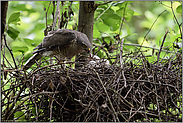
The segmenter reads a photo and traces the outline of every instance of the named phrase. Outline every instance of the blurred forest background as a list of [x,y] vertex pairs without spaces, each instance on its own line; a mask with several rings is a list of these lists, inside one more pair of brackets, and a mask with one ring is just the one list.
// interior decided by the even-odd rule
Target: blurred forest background
[[[102,38],[105,38],[105,41],[109,44],[111,40],[113,44],[117,42],[114,41],[114,36],[120,33],[120,38],[124,38],[124,53],[127,52],[135,51],[136,47],[145,46],[141,48],[146,52],[143,52],[147,55],[153,55],[148,59],[151,61],[157,60],[157,56],[154,54],[159,51],[153,49],[159,49],[162,42],[163,37],[168,29],[169,32],[164,43],[163,50],[170,51],[170,52],[161,52],[161,58],[169,57],[174,50],[175,46],[181,47],[181,37],[182,13],[182,5],[180,1],[175,1],[172,3],[168,1],[154,2],[156,1],[145,1],[141,2],[137,1],[131,2],[118,1],[116,2],[108,2],[99,6],[96,10],[94,18],[93,39],[93,43],[100,45],[102,44]],[[55,3],[47,1],[10,1],[8,6],[7,19],[7,26],[6,28],[8,36],[7,37],[7,41],[12,50],[17,63],[21,63],[22,59],[24,59],[24,63],[32,54],[31,53],[36,46],[43,40],[46,27],[51,27],[53,20],[53,14],[56,9]],[[79,2],[71,2],[67,1],[62,3],[62,7],[60,7],[60,15],[65,13],[65,17],[68,18],[68,24],[63,26],[69,29],[73,29],[77,30],[78,17],[79,11]],[[105,52],[100,51],[96,54],[100,57],[104,57],[106,56]],[[71,17],[68,17],[68,9],[70,5],[72,12]],[[123,12],[125,9],[125,18],[123,21]],[[7,58],[11,59],[10,55],[6,52]],[[100,4],[105,2],[100,1],[96,1],[96,3]],[[115,52],[110,54],[115,56]],[[180,25],[176,24],[178,20],[178,22]],[[175,16],[177,20],[175,20],[174,16]]]
[[[97,95],[98,100],[100,96],[106,99],[106,93],[110,94],[110,99],[114,99],[113,104],[124,117],[117,121],[144,121],[148,122],[153,121],[157,122],[162,121],[181,121],[182,115],[182,106],[181,77],[181,64],[182,59],[180,58],[182,51],[182,1],[124,1],[94,1],[98,5],[94,15],[93,36],[93,49],[92,53],[102,58],[110,60],[110,69],[104,68],[110,71],[116,70],[110,77],[107,73],[105,78],[113,82],[113,78],[117,79],[118,83],[108,83],[105,79],[107,91],[103,92],[98,91],[104,89],[99,86],[96,74],[89,74],[94,77],[94,82],[90,81],[91,86],[97,90],[89,90],[93,95]],[[47,96],[38,94],[43,92],[37,89],[42,84],[35,85],[37,72],[41,72],[35,69],[32,73],[29,71],[21,71],[23,64],[32,56],[33,49],[41,42],[48,31],[52,29],[53,20],[57,5],[55,1],[9,1],[7,13],[5,31],[6,41],[3,41],[1,47],[1,73],[1,83],[3,86],[1,90],[3,94],[1,104],[2,114],[3,120],[13,119],[19,121],[37,121],[41,119],[44,121],[62,121],[58,117],[59,113],[53,111],[54,119],[48,112],[53,109],[46,109],[52,99]],[[79,1],[62,1],[60,4],[60,22],[57,23],[55,29],[62,28],[78,30]],[[73,100],[67,97],[65,103],[59,96],[67,96],[58,85],[60,91],[58,100],[64,105],[67,100],[73,103],[77,102],[76,109],[83,109],[79,111],[84,114],[84,121],[94,121],[91,117],[87,118],[84,111],[91,110],[86,108],[86,110],[81,106],[79,100]],[[80,84],[85,86],[78,86],[84,96],[85,87],[89,84],[81,82],[88,82],[89,73],[88,75],[83,78],[74,85]],[[102,109],[105,113],[100,115],[105,120],[111,112],[112,118],[107,121],[116,121],[115,111],[106,112]],[[35,100],[39,98],[38,102],[43,99],[44,103],[40,102],[43,109],[38,111],[36,105],[32,99],[35,95]],[[85,104],[95,104],[96,98],[91,97],[91,95],[85,95],[89,97],[89,100],[82,99],[88,103]],[[135,109],[126,107],[122,105],[129,101],[133,101]],[[14,71],[15,65],[10,52],[11,50],[19,69]],[[138,112],[146,114],[139,120],[138,114],[133,120],[133,116]],[[122,78],[121,69],[124,70],[128,81]],[[123,67],[118,57],[124,56],[123,62],[126,66]],[[148,109],[152,111],[149,118],[145,117]],[[120,56],[120,43],[123,43],[123,52]],[[78,117],[83,115],[77,114],[75,121],[82,121]],[[102,121],[96,112],[96,121]],[[68,76],[64,72],[57,76],[63,75],[63,78]],[[71,117],[63,119],[63,121],[71,121]],[[77,95],[79,91],[76,89],[72,96]],[[146,76],[147,72],[145,66],[149,69],[149,76]],[[156,79],[153,72],[159,72]],[[141,85],[139,78],[145,80]],[[68,81],[66,86],[70,87],[71,85]],[[127,87],[124,87],[125,80],[127,83]],[[98,104],[96,104],[96,111],[98,111]],[[61,111],[59,108],[52,106],[57,110]],[[159,107],[159,103],[162,107],[161,112]],[[135,113],[132,115],[131,110],[133,109]],[[118,74],[113,75],[115,72],[120,74],[118,78]],[[120,97],[125,96],[126,100]],[[160,63],[166,61],[164,65]],[[75,78],[71,78],[74,83]],[[62,88],[68,89],[64,85]],[[113,91],[116,88],[120,90]],[[41,113],[45,107],[44,113]],[[166,81],[161,78],[165,77]],[[97,71],[98,73],[104,69]],[[22,72],[20,76],[19,70]],[[30,98],[30,102],[26,101]],[[103,105],[104,109],[108,109]],[[96,81],[97,84],[92,84]],[[115,59],[108,59],[113,57]],[[114,64],[115,69],[112,68]],[[50,73],[57,73],[51,71]],[[52,92],[47,93],[51,95]],[[148,102],[146,105],[146,98]],[[8,51],[8,45],[10,48]],[[122,103],[116,103],[117,101]],[[80,74],[75,77],[77,78]],[[146,82],[147,86],[144,84]]]

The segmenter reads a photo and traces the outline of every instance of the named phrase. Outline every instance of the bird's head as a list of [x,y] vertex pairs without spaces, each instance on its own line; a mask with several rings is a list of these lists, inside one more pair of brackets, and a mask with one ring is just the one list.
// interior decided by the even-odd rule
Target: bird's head
[[[81,44],[84,51],[85,50],[89,55],[91,53],[92,47],[90,42],[87,44],[86,42],[82,42]],[[89,45],[89,43],[90,43],[90,44]]]
[[91,57],[92,45],[88,38],[86,34],[82,33],[78,33],[77,39],[78,41],[78,45],[82,50],[82,52],[86,51]]

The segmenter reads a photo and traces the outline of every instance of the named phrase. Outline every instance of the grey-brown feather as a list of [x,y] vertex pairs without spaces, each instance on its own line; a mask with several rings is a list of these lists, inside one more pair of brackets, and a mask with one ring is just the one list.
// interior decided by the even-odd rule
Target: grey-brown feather
[[24,69],[26,70],[30,68],[35,62],[36,61],[40,59],[41,59],[42,55],[41,55],[38,53],[35,54],[27,60],[27,61],[24,65]]
[[85,34],[74,30],[66,29],[58,29],[48,33],[48,35],[44,37],[43,42],[38,45],[34,50],[33,54],[38,54],[40,55],[35,55],[36,58],[32,58],[34,55],[31,58],[30,63],[29,62],[28,63],[29,59],[24,66],[28,69],[29,68],[36,62],[32,61],[35,59],[36,60],[40,59],[42,55],[51,56],[55,55],[60,59],[70,59],[76,54],[84,52],[86,49],[83,48],[83,44],[85,44],[89,53],[92,48],[92,46],[90,42]]

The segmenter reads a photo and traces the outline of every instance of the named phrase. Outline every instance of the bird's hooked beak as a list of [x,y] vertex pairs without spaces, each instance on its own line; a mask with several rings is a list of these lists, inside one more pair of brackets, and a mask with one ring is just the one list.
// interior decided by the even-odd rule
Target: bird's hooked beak
[[87,48],[89,49],[85,49],[87,53],[88,53],[90,57],[92,56],[91,53],[91,48]]

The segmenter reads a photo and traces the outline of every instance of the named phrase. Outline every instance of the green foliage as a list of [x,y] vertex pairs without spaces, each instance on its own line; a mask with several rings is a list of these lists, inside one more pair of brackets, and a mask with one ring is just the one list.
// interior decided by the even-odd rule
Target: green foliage
[[176,8],[176,12],[182,14],[182,5],[180,5]]
[[15,12],[17,13],[14,13],[9,17],[8,24],[12,23],[17,24],[18,21],[19,23],[20,19],[20,12]]
[[15,40],[18,36],[20,32],[16,29],[10,26],[9,25],[7,32],[10,37]]
[[[164,45],[165,47],[169,46],[168,50],[174,51],[173,44],[180,36],[178,25],[175,23],[173,15],[171,9],[163,5],[171,6],[170,2],[152,2],[154,1],[146,2],[117,1],[109,2],[105,5],[103,1],[95,1],[96,4],[104,4],[97,7],[94,18],[95,21],[93,31],[93,39],[104,37],[106,42],[108,43],[112,40],[112,43],[116,43],[116,39],[113,38],[116,34],[120,33],[120,38],[126,38],[124,43],[131,44],[141,44],[144,46],[160,48],[161,43],[166,30],[168,28],[170,32],[168,35],[170,35],[166,40]],[[20,58],[20,53],[24,54],[27,59],[34,47],[38,45],[42,40],[44,36],[44,31],[46,28],[46,19],[47,21],[47,26],[51,26],[53,21],[53,15],[56,10],[56,5],[54,2],[46,1],[34,1],[30,2],[22,1],[10,1],[8,13],[8,29],[7,34],[14,40],[24,42],[24,47],[17,51],[17,47],[14,48],[16,52],[21,52],[15,56]],[[71,6],[74,14],[69,21],[68,26],[71,30],[76,23],[77,25],[79,10],[79,2],[73,2]],[[178,2],[173,2],[173,6],[179,23],[181,23],[181,18],[182,8],[181,10],[182,5]],[[68,11],[68,6],[70,6],[70,2],[66,1],[60,10],[60,14]],[[127,49],[134,52],[137,47],[129,46],[124,45],[124,50]],[[146,38],[149,41],[143,42],[144,37],[149,29],[150,31]],[[167,10],[168,12],[163,13],[158,19],[157,18],[160,13],[164,11],[162,10]],[[101,45],[100,42],[94,40],[94,43]],[[154,61],[154,56],[152,56],[151,60]],[[12,48],[13,46],[16,43],[11,43]],[[142,48],[142,50],[147,50],[147,48]],[[157,19],[156,23],[153,22]],[[113,52],[111,55],[115,55]]]
[[[169,30],[168,36],[167,36],[163,46],[163,50],[175,52],[176,51],[173,46],[175,42],[182,42],[177,40],[181,39],[181,35],[180,31],[179,26],[174,20],[175,19],[172,10],[176,14],[175,16],[180,25],[182,21],[180,13],[182,12],[181,6],[182,7],[181,3],[177,2],[173,2],[173,3],[165,1],[166,2],[154,2],[151,1],[147,2],[114,2],[100,6],[96,9],[94,28],[94,39],[95,37],[95,32],[99,31],[101,36],[104,37],[106,42],[110,42],[111,39],[114,44],[117,41],[113,38],[114,34],[121,32],[120,38],[124,38],[126,39],[124,43],[127,44],[139,44],[143,46],[141,49],[145,55],[152,55],[152,57],[149,57],[150,62],[157,60],[157,56],[154,54],[152,54],[152,48],[160,49],[161,44],[166,31]],[[163,51],[164,53],[160,54],[160,57],[164,58],[171,57],[172,53],[167,53]],[[137,47],[131,46],[131,47],[124,45],[124,50],[128,49],[128,51],[135,51]],[[99,45],[101,44],[97,40],[93,42]],[[155,50],[156,54],[160,50]],[[167,12],[162,13],[165,9]],[[124,21],[121,19],[125,18]],[[173,10],[170,8],[172,6]],[[145,37],[146,33],[148,35]],[[97,33],[98,37],[99,33]],[[145,48],[148,47],[149,49]],[[149,50],[146,52],[144,51]],[[113,55],[115,54],[110,54]]]
[[[182,4],[179,2],[173,2],[171,7],[171,2],[167,1],[160,2],[148,1],[139,2],[137,1],[132,2],[130,1],[118,1],[106,2],[106,4],[102,1],[95,1],[96,4],[102,4],[96,9],[94,17],[93,40],[94,44],[100,45],[104,43],[104,40],[108,44],[113,43],[116,49],[115,52],[109,52],[107,48],[104,47],[105,51],[101,50],[96,54],[102,58],[107,57],[107,53],[112,56],[116,57],[116,56],[120,51],[120,42],[113,37],[119,34],[120,39],[124,38],[123,56],[124,55],[131,52],[134,53],[138,51],[139,45],[142,45],[141,50],[144,55],[153,55],[147,59],[150,62],[156,61],[159,50],[154,49],[160,49],[164,36],[167,30],[170,30],[166,38],[162,49],[170,52],[162,51],[160,55],[160,59],[166,59],[172,57],[172,55],[175,55],[175,51],[181,52],[182,47],[176,48],[176,45],[181,43],[182,40],[180,28],[176,21],[180,24],[182,23]],[[24,62],[33,55],[31,53],[36,46],[43,40],[44,36],[44,32],[47,27],[50,28],[53,22],[53,18],[56,10],[56,4],[52,1],[9,1],[9,6],[7,16],[7,27],[6,27],[8,36],[7,39],[8,44],[12,50],[16,60],[16,62],[21,63],[21,61],[24,57]],[[71,7],[74,13],[74,14],[69,20],[67,28],[73,29],[74,25],[77,25],[78,20],[79,8],[79,2],[73,2]],[[60,9],[60,14],[68,11],[68,6],[70,6],[70,1],[65,1],[63,5]],[[15,118],[25,119],[25,116],[23,112],[17,111],[15,114]],[[32,107],[31,113],[33,114],[32,118],[35,118],[36,114],[36,108]],[[156,109],[157,105],[150,104],[148,108],[151,109]],[[130,62],[131,58],[127,58],[123,61],[127,63]],[[7,86],[4,86],[4,89],[8,89],[10,85],[8,82]],[[10,55],[6,52],[7,59],[11,59]],[[178,111],[171,110],[173,114],[178,114]],[[155,118],[152,118],[151,121],[155,121],[159,122],[159,120]],[[140,61],[133,60],[138,64]],[[176,19],[174,18],[173,11],[175,14]],[[37,109],[38,113],[42,110]],[[14,61],[9,60],[11,64]],[[178,104],[182,110],[181,104]],[[165,9],[167,12],[162,13]],[[98,51],[99,47],[94,50]],[[178,117],[182,118],[182,114]],[[111,62],[114,62],[113,58]]]
[[12,49],[15,53],[16,52],[18,51],[23,53],[24,54],[27,50],[28,52],[28,47],[24,46],[13,46]]
[[13,116],[19,120],[16,121],[22,121],[20,122],[25,121],[26,121],[25,118],[24,112],[20,111],[17,111],[14,115],[16,116]]

